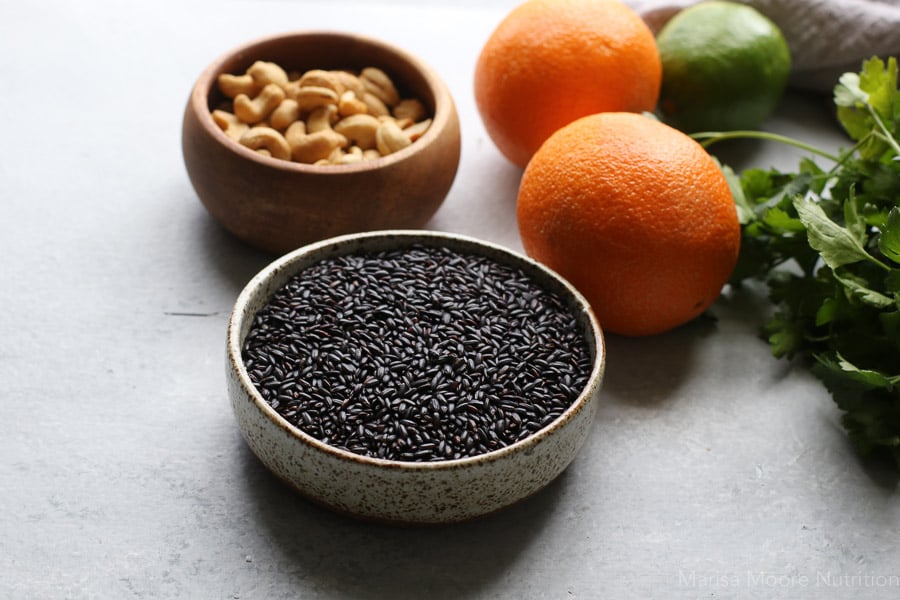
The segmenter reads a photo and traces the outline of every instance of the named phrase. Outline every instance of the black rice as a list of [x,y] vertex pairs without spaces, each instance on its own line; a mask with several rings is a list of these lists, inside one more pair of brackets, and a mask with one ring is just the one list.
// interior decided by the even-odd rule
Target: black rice
[[557,295],[545,290],[520,270],[478,255],[424,245],[396,250],[352,254],[323,260],[303,270],[287,282],[255,316],[241,352],[252,382],[268,404],[294,426],[324,443],[364,456],[403,461],[438,461],[474,456],[493,451],[530,436],[555,420],[575,401],[588,380],[592,364],[591,352],[576,320]]

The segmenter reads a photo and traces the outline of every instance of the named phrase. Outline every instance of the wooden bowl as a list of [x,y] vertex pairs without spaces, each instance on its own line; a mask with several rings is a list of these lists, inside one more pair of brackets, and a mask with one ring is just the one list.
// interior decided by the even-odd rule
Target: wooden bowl
[[[496,512],[536,493],[562,473],[576,456],[590,432],[598,410],[606,353],[602,332],[586,300],[570,284],[538,262],[499,246],[460,235],[426,231],[379,231],[341,236],[311,244],[282,256],[258,273],[246,286],[236,301],[228,326],[226,370],[228,395],[239,428],[250,449],[270,471],[305,497],[332,510],[358,518],[396,524],[434,525],[465,521]],[[505,447],[478,455],[434,462],[409,462],[364,456],[324,443],[291,424],[268,403],[253,382],[241,352],[257,315],[294,275],[320,262],[344,255],[427,246],[480,256],[519,270],[542,288],[556,295],[571,313],[588,348],[592,362],[589,378],[571,405],[547,426]],[[351,367],[354,359],[348,356],[344,366]]]
[[[211,215],[235,236],[253,246],[278,255],[312,242],[341,234],[392,228],[416,229],[422,227],[437,210],[448,193],[457,172],[460,153],[459,117],[447,87],[433,70],[409,53],[378,40],[344,32],[292,32],[255,41],[225,53],[202,72],[192,91],[184,113],[182,135],[183,158],[190,179],[199,199]],[[312,69],[340,69],[358,71],[367,66],[379,67],[391,77],[403,96],[421,99],[433,118],[429,130],[410,146],[381,158],[349,165],[316,166],[264,156],[228,138],[212,119],[211,111],[227,99],[218,90],[217,77],[223,73],[242,74],[256,60],[273,61],[289,71],[303,72]]]

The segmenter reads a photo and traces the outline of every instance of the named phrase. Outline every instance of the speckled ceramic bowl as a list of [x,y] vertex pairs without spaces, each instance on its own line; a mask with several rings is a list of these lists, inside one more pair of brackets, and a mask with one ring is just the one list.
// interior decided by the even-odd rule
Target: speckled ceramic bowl
[[[227,373],[228,391],[235,418],[247,444],[267,468],[306,497],[336,511],[364,519],[403,524],[443,524],[473,519],[507,507],[537,492],[559,475],[571,463],[589,433],[596,413],[605,363],[605,348],[601,330],[585,299],[563,279],[537,262],[499,246],[458,235],[421,231],[382,231],[335,237],[300,248],[274,261],[251,280],[238,297],[229,324],[227,338]],[[574,403],[549,425],[512,445],[476,456],[435,462],[410,462],[368,458],[320,442],[289,423],[270,406],[255,387],[242,360],[242,348],[255,316],[293,275],[322,260],[340,255],[409,247],[413,244],[444,247],[455,251],[483,255],[496,262],[521,269],[534,282],[562,298],[566,307],[572,312],[590,350],[593,361],[589,379]]]

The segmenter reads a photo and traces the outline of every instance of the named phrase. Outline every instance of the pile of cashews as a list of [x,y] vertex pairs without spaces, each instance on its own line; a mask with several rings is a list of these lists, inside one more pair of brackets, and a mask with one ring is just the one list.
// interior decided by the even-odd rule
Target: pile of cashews
[[431,121],[422,102],[414,98],[401,98],[393,82],[385,72],[375,67],[364,68],[357,74],[348,71],[315,69],[291,76],[277,63],[257,60],[243,75],[220,74],[217,81],[219,89],[231,101],[212,111],[212,118],[228,137],[257,152],[275,158],[316,165],[350,164],[391,154],[410,145],[427,131]]

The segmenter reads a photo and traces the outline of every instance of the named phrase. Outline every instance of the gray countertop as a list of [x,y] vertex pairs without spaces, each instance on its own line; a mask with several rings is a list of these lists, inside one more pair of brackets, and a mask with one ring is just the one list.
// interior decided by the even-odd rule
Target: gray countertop
[[[725,294],[706,317],[668,334],[639,340],[610,337],[603,405],[592,435],[571,468],[537,496],[490,518],[444,529],[400,529],[357,522],[308,504],[269,475],[242,442],[227,403],[224,375],[225,325],[242,285],[273,258],[238,243],[213,222],[194,195],[181,161],[181,113],[194,79],[219,53],[250,38],[291,29],[332,28],[377,35],[417,53],[443,75],[456,99],[463,127],[463,157],[454,187],[428,228],[468,234],[521,250],[513,214],[519,171],[503,160],[481,128],[470,89],[473,64],[485,38],[513,2],[135,2],[47,0],[0,4],[0,107],[6,136],[0,148],[2,289],[0,303],[0,598],[269,598],[548,598],[857,598],[896,598],[900,593],[900,507],[896,473],[856,459],[841,428],[837,410],[823,387],[803,370],[773,358],[756,332],[766,306],[757,293]],[[827,100],[792,94],[765,127],[834,149],[846,142],[830,117]],[[720,156],[738,169],[754,166],[794,169],[801,153],[763,142],[723,146]]]

